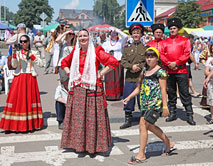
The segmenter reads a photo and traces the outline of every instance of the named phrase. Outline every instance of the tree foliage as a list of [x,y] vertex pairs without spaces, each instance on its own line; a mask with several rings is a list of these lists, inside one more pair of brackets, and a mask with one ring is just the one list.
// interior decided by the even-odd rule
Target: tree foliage
[[[1,20],[3,21],[7,21],[11,24],[13,24],[14,14],[13,12],[10,12],[8,7],[1,6]],[[4,18],[5,14],[6,12],[6,19]]]
[[124,10],[121,15],[115,18],[114,24],[113,25],[118,28],[123,30],[126,29],[126,15]]
[[116,15],[119,8],[120,7],[117,1],[118,0],[98,0],[94,1],[93,11],[95,16],[102,18],[103,22],[105,22],[105,23],[113,25],[114,21],[114,16]]
[[184,26],[184,27],[193,28],[197,28],[202,21],[201,10],[199,7],[199,4],[196,3],[192,1],[188,1],[188,2],[181,1],[178,5],[174,14],[174,17],[176,17],[180,18]]
[[16,24],[21,23],[25,23],[27,27],[32,28],[34,24],[40,24],[41,20],[40,15],[44,12],[49,17],[44,21],[51,22],[53,13],[54,12],[52,7],[48,5],[48,0],[22,0],[18,6],[19,6],[19,9],[15,15],[15,22]]

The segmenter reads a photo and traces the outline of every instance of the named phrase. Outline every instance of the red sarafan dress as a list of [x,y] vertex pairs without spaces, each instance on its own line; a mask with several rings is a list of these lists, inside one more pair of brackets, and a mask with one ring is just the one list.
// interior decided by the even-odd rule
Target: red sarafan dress
[[31,51],[29,60],[27,60],[26,55],[23,54],[26,53],[22,50],[16,54],[13,54],[12,62],[12,66],[16,68],[14,75],[14,78],[12,82],[6,102],[6,105],[3,112],[1,117],[0,128],[6,131],[16,131],[21,132],[30,131],[36,129],[40,129],[43,125],[43,119],[42,110],[39,92],[36,76],[38,76],[34,68],[34,63],[42,67],[42,60],[35,55],[35,52]]
[[[101,81],[97,76],[96,85],[96,90],[87,89],[78,84],[74,84],[74,85],[69,91],[68,99],[67,100],[66,113],[64,121],[61,144],[61,148],[71,148],[76,150],[76,152],[84,152],[86,151],[90,153],[101,152],[107,152],[112,142],[108,113],[106,107],[106,103],[104,95],[103,85]],[[101,63],[114,69],[119,65],[119,62],[113,57],[104,51],[104,50],[101,46],[95,47],[96,58],[96,73],[98,77],[98,67]],[[75,48],[74,48],[70,55],[69,55],[63,59],[61,64],[61,68],[68,67],[70,68]],[[87,53],[80,51],[79,62],[79,71],[81,75],[83,72]]]

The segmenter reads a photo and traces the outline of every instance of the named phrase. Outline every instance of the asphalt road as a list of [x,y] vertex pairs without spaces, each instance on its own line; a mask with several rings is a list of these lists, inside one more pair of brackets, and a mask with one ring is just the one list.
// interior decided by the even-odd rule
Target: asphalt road
[[[124,115],[122,101],[108,101],[108,111],[110,119],[113,139],[113,144],[111,149],[108,153],[102,154],[103,153],[98,154],[94,157],[89,156],[87,153],[77,153],[70,151],[66,151],[60,148],[61,130],[59,130],[55,118],[55,104],[54,97],[55,89],[58,84],[57,80],[58,76],[54,74],[43,75],[44,68],[36,68],[39,74],[38,78],[38,83],[40,92],[43,111],[46,126],[42,130],[30,133],[20,134],[14,134],[16,133],[6,134],[0,129],[0,165],[5,166],[68,166],[72,165],[77,166],[100,166],[106,166],[110,165],[115,166],[123,166],[128,165],[127,162],[132,155],[136,155],[139,148],[139,133],[138,128],[139,112],[137,108],[133,115],[134,117],[134,122],[132,127],[125,130],[120,130],[119,127],[124,120]],[[161,141],[157,137],[150,133],[146,153],[148,161],[140,165],[149,166],[169,166],[173,165],[182,166],[213,166],[213,160],[212,156],[213,152],[213,125],[206,125],[206,121],[209,117],[209,111],[199,107],[200,98],[193,98],[194,118],[197,124],[196,126],[191,126],[186,123],[186,116],[181,103],[178,100],[178,110],[177,114],[178,118],[175,122],[166,123],[164,118],[160,118],[157,123],[166,133],[171,140],[174,141],[176,149],[171,156],[165,157],[160,156],[164,147]],[[194,87],[198,92],[202,93],[202,83],[204,79],[204,68],[201,64],[201,70],[192,70]],[[4,94],[0,94],[0,114],[3,110],[7,96]],[[6,53],[6,50],[1,50],[5,53]]]

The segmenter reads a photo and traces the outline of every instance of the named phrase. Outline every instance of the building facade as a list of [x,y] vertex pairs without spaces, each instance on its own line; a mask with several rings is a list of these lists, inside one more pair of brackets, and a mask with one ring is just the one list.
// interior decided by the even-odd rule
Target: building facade
[[[198,0],[194,2],[198,3],[200,6],[201,12],[201,16],[202,16],[204,21],[203,22],[200,26],[203,27],[201,26],[209,25],[213,25],[213,0]],[[173,16],[174,13],[176,9],[176,7],[174,7],[160,14],[155,17],[155,22],[157,23],[161,23],[165,25],[166,25],[167,19]]]
[[84,10],[74,9],[60,9],[59,14],[59,16],[56,21],[61,22],[65,21],[69,24],[71,24],[75,27],[87,28],[87,27],[91,26],[94,20],[93,11],[91,10],[86,10],[82,9]]
[[176,7],[178,4],[178,0],[155,0],[155,17],[163,13],[172,8]]

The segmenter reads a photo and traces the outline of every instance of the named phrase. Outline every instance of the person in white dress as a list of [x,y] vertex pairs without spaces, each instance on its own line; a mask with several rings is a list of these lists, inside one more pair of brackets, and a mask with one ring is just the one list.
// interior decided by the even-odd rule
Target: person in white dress
[[[118,100],[123,96],[124,80],[124,71],[123,67],[122,67],[119,62],[119,68],[118,66],[115,70],[111,71],[105,75],[105,91],[106,99],[109,100]],[[128,37],[128,35],[116,28],[112,28],[111,30],[110,39],[103,43],[102,47],[104,48],[106,52],[113,56],[120,62],[124,45],[127,41]]]

